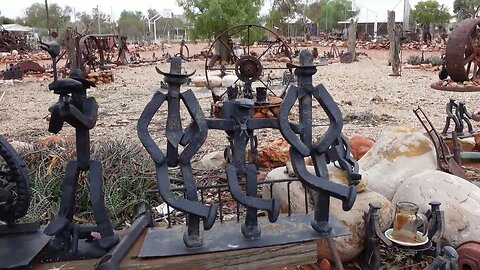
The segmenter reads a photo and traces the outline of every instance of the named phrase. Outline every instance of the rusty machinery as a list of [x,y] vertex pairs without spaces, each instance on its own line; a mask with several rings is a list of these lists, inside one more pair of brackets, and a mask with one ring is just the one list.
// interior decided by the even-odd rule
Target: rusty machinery
[[[446,69],[453,82],[461,82],[471,80],[469,79],[477,79],[477,74],[480,63],[480,43],[478,27],[480,23],[480,18],[470,18],[459,22],[451,33],[446,46],[445,63]],[[471,72],[473,74],[472,78],[470,76]]]
[[[288,85],[281,85],[281,79],[282,75],[279,75],[279,85],[273,84],[274,70],[280,69],[285,70],[285,62],[292,63],[292,50],[282,38],[273,31],[265,27],[251,24],[245,24],[232,27],[221,33],[214,41],[210,47],[207,55],[212,56],[205,59],[205,72],[207,84],[207,88],[211,89],[214,101],[218,101],[222,99],[227,92],[225,88],[232,85],[243,84],[242,95],[248,98],[252,96],[254,86],[265,88],[276,96],[275,90],[279,88],[283,88],[282,97]],[[217,93],[213,90],[214,86],[212,82],[211,71],[220,71],[222,77],[228,73],[237,76],[235,81],[229,85],[223,85],[224,91]],[[265,47],[255,46],[255,42],[266,36],[270,38]],[[235,45],[235,40],[240,40],[242,45]],[[219,61],[221,66],[215,66]]]

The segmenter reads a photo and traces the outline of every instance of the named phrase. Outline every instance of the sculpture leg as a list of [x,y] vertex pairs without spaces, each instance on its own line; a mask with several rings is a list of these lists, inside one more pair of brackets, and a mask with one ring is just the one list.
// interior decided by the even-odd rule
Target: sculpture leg
[[442,132],[442,135],[445,135],[443,136],[447,135],[449,127],[450,127],[451,117],[447,116],[446,119],[446,123]]
[[[184,242],[187,247],[198,247],[202,245],[203,239],[200,233],[200,216],[193,214],[187,214],[187,224],[188,228],[183,237]],[[184,180],[185,194],[188,200],[198,202],[198,196],[195,184],[192,173],[190,164],[185,165],[181,165],[182,176]]]
[[61,188],[62,192],[60,204],[60,208],[58,214],[53,221],[51,221],[45,229],[44,233],[51,236],[55,235],[55,238],[50,241],[49,246],[55,250],[69,250],[72,244],[72,235],[71,224],[74,212],[76,188],[77,180],[79,175],[78,164],[76,161],[69,161],[66,166],[64,180]]
[[119,237],[114,234],[113,228],[105,207],[102,186],[102,169],[100,161],[90,161],[89,177],[89,181],[90,199],[92,205],[94,217],[98,229],[101,236],[99,243],[101,247],[107,250],[116,245],[119,241]]

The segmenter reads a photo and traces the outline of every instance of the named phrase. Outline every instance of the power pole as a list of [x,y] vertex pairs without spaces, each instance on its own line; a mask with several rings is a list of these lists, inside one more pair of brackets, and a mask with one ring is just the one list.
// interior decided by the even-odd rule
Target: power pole
[[98,31],[99,35],[101,34],[100,23],[100,16],[99,7],[97,4],[97,15]]
[[45,0],[45,5],[46,11],[47,23],[48,33],[50,36],[51,32],[49,18],[48,4],[47,0]]

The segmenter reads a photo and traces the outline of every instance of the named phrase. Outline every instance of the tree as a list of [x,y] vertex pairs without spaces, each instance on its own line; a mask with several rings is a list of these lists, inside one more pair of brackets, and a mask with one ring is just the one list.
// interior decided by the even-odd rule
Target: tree
[[178,5],[184,9],[187,20],[194,26],[191,30],[191,34],[193,38],[211,38],[212,34],[217,37],[222,32],[230,27],[241,24],[253,23],[254,24],[259,23],[259,16],[260,10],[263,4],[263,0],[177,0]]
[[281,29],[286,33],[287,25],[285,19],[295,13],[303,13],[303,5],[301,4],[302,0],[275,0],[269,13],[265,19],[268,27],[277,27]]
[[15,23],[15,20],[7,17],[5,16],[1,16],[1,10],[0,13],[0,24],[11,24]]
[[447,7],[439,4],[436,0],[429,0],[425,1],[419,2],[412,11],[411,14],[414,20],[415,21],[423,26],[424,29],[428,27],[431,24],[438,24],[447,23],[450,21],[451,17]]
[[25,24],[29,25],[29,26],[41,29],[47,29],[50,27],[53,31],[59,32],[67,27],[70,22],[70,16],[72,9],[68,6],[62,7],[55,3],[48,5],[49,13],[49,27],[48,27],[47,23],[47,19],[46,10],[44,4],[40,3],[35,3],[28,7],[25,11]]
[[130,40],[139,41],[143,38],[145,29],[146,19],[143,14],[139,11],[129,11],[123,10],[121,13],[117,23],[120,35],[127,36]]
[[480,0],[455,0],[453,4],[453,11],[458,19],[461,20],[468,18],[477,17],[480,10]]
[[352,4],[352,0],[321,0],[308,6],[307,11],[307,16],[314,20],[318,25],[320,29],[325,29],[327,32],[334,28],[338,26],[338,21],[343,21],[348,19],[359,13],[355,10],[351,10]]

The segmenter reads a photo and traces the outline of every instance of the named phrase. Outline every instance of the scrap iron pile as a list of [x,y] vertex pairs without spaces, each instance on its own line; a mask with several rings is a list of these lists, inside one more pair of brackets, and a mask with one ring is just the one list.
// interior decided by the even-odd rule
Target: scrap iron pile
[[27,41],[26,37],[13,35],[12,33],[6,30],[4,30],[0,25],[0,52],[10,52],[14,50],[21,52],[27,52],[32,50],[31,46],[30,45]]
[[[416,41],[407,42],[402,44],[402,48],[405,50],[421,50],[429,52],[439,52],[445,50],[446,45],[441,43],[434,43],[428,46],[422,42]],[[356,40],[356,49],[379,50],[389,50],[389,43],[388,39],[379,39],[376,41],[366,41]],[[324,47],[332,47],[333,44],[337,47],[347,47],[347,41],[331,40],[324,41],[319,41],[317,46]]]

